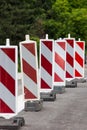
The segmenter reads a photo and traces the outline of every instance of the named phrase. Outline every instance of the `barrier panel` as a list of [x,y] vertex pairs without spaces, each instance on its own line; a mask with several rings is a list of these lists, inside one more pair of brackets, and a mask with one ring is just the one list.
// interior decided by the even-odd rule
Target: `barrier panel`
[[54,54],[55,58],[54,56],[54,85],[56,86],[60,86],[64,85],[65,87],[65,77],[66,63],[65,64],[66,60],[66,41],[61,39],[57,40],[56,39],[54,46],[55,44]]
[[79,41],[75,41],[75,78],[83,78],[84,76],[84,65],[85,61],[84,63],[85,58],[84,60],[85,54],[85,42],[84,41],[80,41],[80,38]]
[[9,43],[9,39],[6,39],[6,44],[8,45],[4,46],[0,46],[0,116],[4,117],[5,118],[9,118],[17,114],[17,90],[18,92],[17,83],[17,46],[10,46]]
[[40,42],[40,92],[51,92],[49,91],[53,90],[53,76],[54,78],[53,69],[53,62],[54,58],[53,60],[54,50],[54,40],[50,39],[48,39],[48,35],[46,35],[46,39],[41,39]]
[[74,38],[70,38],[70,34],[68,37],[69,38],[64,38],[66,41],[66,80],[71,80],[75,78],[75,67],[74,69],[75,65],[74,66],[75,62],[74,64],[75,55],[74,51],[75,45],[75,39]]
[[22,42],[20,42],[20,52],[21,64],[22,74],[23,72],[22,79],[22,84],[24,87],[24,94],[25,100],[35,100],[40,99],[39,87],[38,78],[38,66],[37,53],[37,49],[36,42],[29,39],[29,35],[26,35],[26,40]]

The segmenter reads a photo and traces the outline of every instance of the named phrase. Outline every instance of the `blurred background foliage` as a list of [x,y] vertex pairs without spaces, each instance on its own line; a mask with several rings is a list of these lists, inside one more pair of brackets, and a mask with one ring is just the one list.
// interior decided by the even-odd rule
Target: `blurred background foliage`
[[5,40],[6,38],[10,38],[11,40],[11,44],[16,45],[18,45],[20,41],[24,40],[25,34],[29,34],[31,37],[32,38],[37,38],[35,39],[41,38],[45,38],[45,34],[47,33],[49,34],[49,38],[56,39],[60,37],[67,37],[67,34],[70,33],[71,35],[71,37],[75,37],[77,40],[80,36],[81,40],[87,41],[87,0],[63,0],[19,0],[2,0],[4,1],[0,1],[0,44],[5,44]]
[[[80,38],[85,41],[86,44],[87,40],[87,0],[43,0],[0,0],[0,45],[4,45],[5,44],[5,40],[6,38],[10,38],[12,46],[13,45],[19,45],[19,44],[20,41],[24,41],[26,33],[27,34],[29,34],[31,38],[32,39],[37,41],[37,46],[39,47],[39,39],[41,39],[45,38],[45,34],[49,34],[49,38],[54,39],[62,38],[67,37],[68,33],[70,33],[72,38],[73,36],[77,41],[79,37]],[[87,49],[87,44],[86,47]],[[39,48],[38,50],[39,53]]]

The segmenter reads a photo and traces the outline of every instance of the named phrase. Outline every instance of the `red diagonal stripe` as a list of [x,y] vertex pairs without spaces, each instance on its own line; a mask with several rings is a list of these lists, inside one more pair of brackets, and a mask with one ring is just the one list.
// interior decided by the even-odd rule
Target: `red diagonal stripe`
[[14,62],[15,62],[15,48],[1,48],[2,51]]
[[4,85],[15,97],[15,80],[3,69],[0,65],[0,81],[3,85],[4,83]]
[[61,41],[57,42],[58,45],[64,50],[65,50],[65,42],[61,42],[63,41],[59,42]]
[[76,69],[75,71],[75,76],[79,77],[83,77],[82,76]]
[[83,50],[84,50],[84,42],[80,41],[78,41],[76,42],[79,47]]
[[70,75],[66,70],[66,78],[73,78],[72,75]]
[[44,89],[51,89],[52,86],[49,86],[41,77],[41,88]]
[[74,60],[72,56],[71,58],[71,56],[67,51],[66,54],[66,60],[73,68],[74,64]]
[[52,41],[42,41],[45,46],[51,51],[52,51]]
[[41,53],[41,65],[52,77],[52,65]]
[[55,51],[55,61],[64,71],[65,69],[65,62],[62,57],[60,57]]
[[63,81],[55,72],[54,77],[54,81],[57,82],[63,82]]
[[0,113],[14,113],[10,107],[9,109],[9,107],[1,98],[0,101]]
[[[35,99],[37,97],[25,87],[24,87],[25,99]],[[32,85],[32,87],[33,87],[33,86]]]
[[22,44],[23,46],[35,56],[35,43],[30,43],[28,44],[27,42],[26,44]]
[[82,68],[83,66],[83,60],[77,52],[75,52],[75,60],[79,63]]
[[37,77],[36,70],[31,66],[23,59],[22,58],[23,66],[23,72],[29,77],[36,83],[37,83]]
[[74,46],[74,40],[72,39],[66,39],[66,40],[71,47],[73,48]]

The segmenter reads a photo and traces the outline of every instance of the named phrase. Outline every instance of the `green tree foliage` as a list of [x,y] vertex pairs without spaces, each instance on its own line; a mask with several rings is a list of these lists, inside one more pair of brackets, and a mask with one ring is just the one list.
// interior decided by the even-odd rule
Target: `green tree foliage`
[[76,38],[77,39],[79,37],[83,40],[87,42],[87,0],[63,0],[19,0],[3,0],[1,1],[0,2],[0,44],[5,44],[5,40],[7,37],[11,39],[11,44],[13,44],[18,45],[20,41],[24,40],[24,38],[25,34],[29,34],[31,37],[32,38],[38,39],[40,38],[44,38],[45,34],[48,33],[50,38],[56,39],[60,37],[67,37],[67,33],[71,33],[71,36]]
[[[47,33],[51,35],[51,38],[53,36],[55,39],[60,37],[64,37],[67,32],[69,28],[68,26],[68,22],[70,15],[70,9],[69,4],[67,0],[56,0],[56,2],[52,5],[51,14],[51,19],[49,19],[45,22],[46,30],[44,31],[49,32]],[[51,30],[52,28],[52,32]]]
[[78,7],[78,9],[74,9],[72,10],[72,14],[70,18],[70,23],[72,34],[73,36],[77,38],[81,38],[81,40],[83,40],[87,41],[87,9],[83,8],[79,9]]
[[74,0],[56,0],[53,4],[51,10],[49,11],[50,13],[50,19],[48,16],[48,18],[45,22],[45,30],[46,34],[48,31],[48,34],[55,39],[59,38],[60,37],[67,37],[67,34],[70,33],[71,35],[71,37],[75,37],[77,40],[80,36],[81,40],[83,40],[87,42],[87,21],[86,23],[87,19],[87,1],[85,0],[80,0],[82,1],[76,0],[78,1]]
[[0,2],[0,24],[1,22],[0,26],[0,30],[1,44],[5,43],[5,38],[9,37],[11,39],[12,43],[13,44],[17,44],[20,42],[18,41],[24,40],[25,33],[26,34],[31,34],[29,35],[37,37],[41,36],[40,37],[44,34],[43,22],[43,19],[45,19],[45,15],[44,10],[41,6],[42,5],[42,1],[39,0],[38,2],[35,0],[14,0],[16,1],[10,0],[2,0],[4,1]]
[[73,1],[69,0],[68,0],[69,4],[70,4],[71,8],[87,8],[87,0],[71,0]]

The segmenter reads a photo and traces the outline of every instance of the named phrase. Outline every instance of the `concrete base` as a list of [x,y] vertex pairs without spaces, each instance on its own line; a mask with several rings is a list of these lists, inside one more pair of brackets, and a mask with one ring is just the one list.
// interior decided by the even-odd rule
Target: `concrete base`
[[12,125],[14,126],[10,125],[2,125],[1,127],[0,125],[0,130],[19,130],[20,129],[19,126]]
[[87,81],[87,78],[79,78],[81,79],[76,78],[70,81],[66,81],[66,88],[73,88],[77,87],[77,83],[83,83]]
[[0,130],[18,130],[23,126],[25,125],[25,121],[24,117],[14,117],[12,120],[12,118],[7,120],[3,118],[0,120]]
[[57,94],[61,94],[65,92],[65,86],[54,86],[53,92]]
[[73,80],[69,81],[66,81],[66,86],[64,87],[69,88],[73,88],[77,87],[77,81]]
[[42,108],[43,104],[43,100],[38,100],[34,101],[31,101],[33,102],[29,101],[25,102],[25,111],[40,111]]
[[74,81],[78,83],[82,83],[86,82],[87,79],[85,78],[79,78],[81,79],[76,78],[71,81]]
[[43,101],[55,101],[56,99],[56,92],[55,94],[52,90],[51,92],[41,92],[40,95],[41,99],[43,99]]

